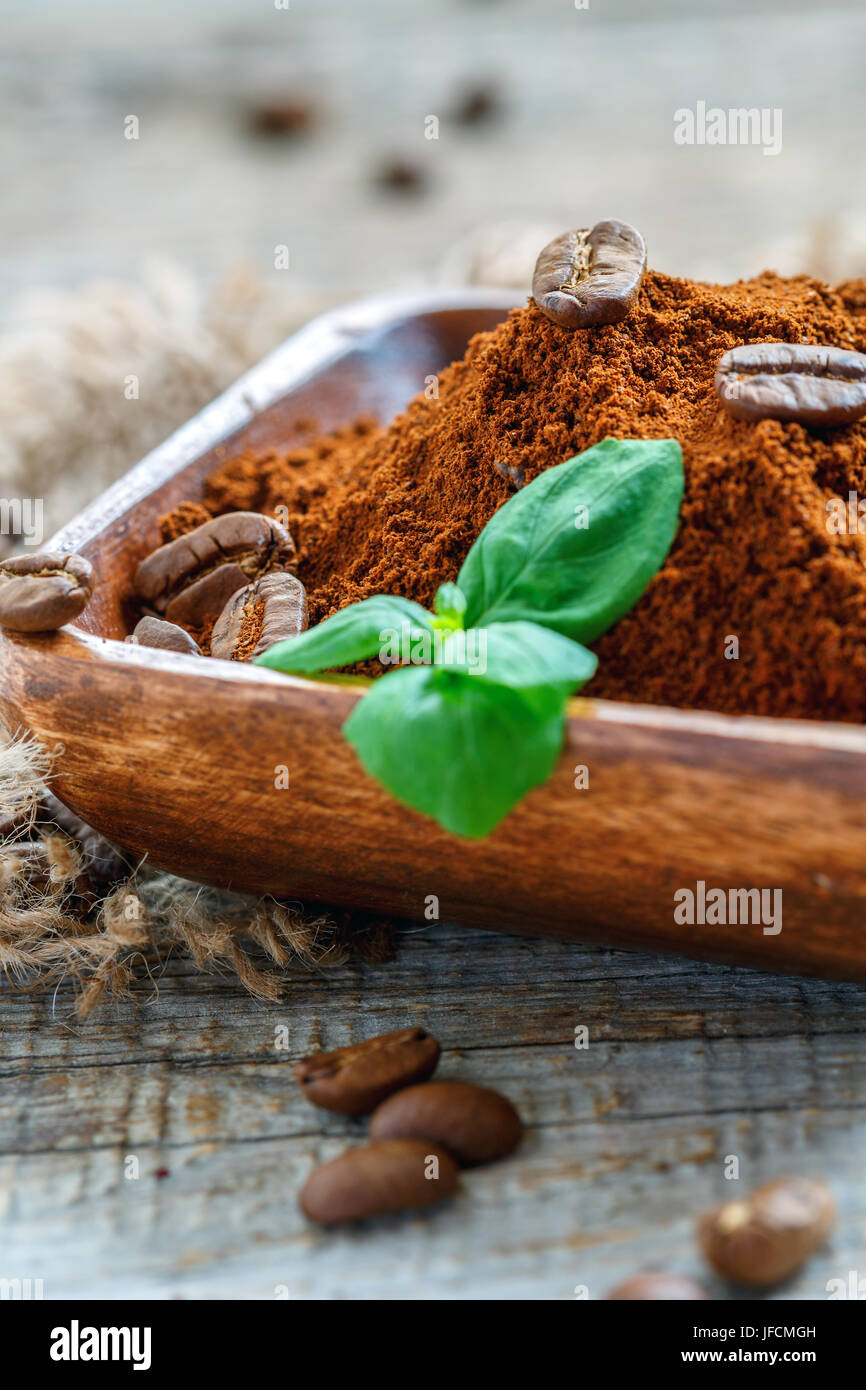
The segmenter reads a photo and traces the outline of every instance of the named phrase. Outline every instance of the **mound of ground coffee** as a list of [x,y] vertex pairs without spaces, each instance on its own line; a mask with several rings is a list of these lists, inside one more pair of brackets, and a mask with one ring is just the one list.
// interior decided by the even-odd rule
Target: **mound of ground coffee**
[[[680,528],[669,558],[637,606],[596,644],[601,663],[587,695],[724,711],[862,721],[866,715],[866,534],[836,533],[828,523],[828,500],[866,497],[866,421],[824,432],[770,420],[734,420],[714,394],[714,374],[721,355],[739,344],[768,340],[827,344],[863,351],[866,346],[866,281],[833,289],[805,277],[785,279],[770,274],[726,287],[700,284],[647,272],[633,313],[620,324],[569,332],[550,322],[531,302],[495,331],[472,339],[464,359],[440,374],[438,400],[420,396],[386,429],[369,420],[321,437],[309,426],[302,447],[230,459],[207,483],[203,500],[209,511],[286,509],[299,556],[297,574],[307,588],[311,625],[348,603],[379,592],[405,595],[430,605],[438,584],[455,576],[468,549],[493,512],[511,495],[514,479],[527,479],[607,437],[678,438],[683,448],[687,481]],[[176,512],[165,523],[166,536],[186,528]]]

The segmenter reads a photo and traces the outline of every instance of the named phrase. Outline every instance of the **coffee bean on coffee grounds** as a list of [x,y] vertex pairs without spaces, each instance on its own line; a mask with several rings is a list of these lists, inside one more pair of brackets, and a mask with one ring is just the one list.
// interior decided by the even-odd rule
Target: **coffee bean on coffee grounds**
[[[803,276],[787,279],[770,274],[728,286],[706,285],[647,271],[631,315],[619,324],[569,332],[548,321],[531,302],[496,330],[472,339],[464,359],[440,373],[438,401],[420,396],[386,429],[367,420],[321,437],[309,423],[299,445],[228,460],[207,483],[202,501],[210,511],[286,509],[299,555],[297,572],[308,592],[311,626],[346,604],[380,592],[404,595],[430,605],[438,584],[455,577],[465,554],[488,519],[514,492],[507,473],[517,468],[527,480],[607,437],[678,438],[683,448],[687,481],[680,528],[669,558],[635,608],[596,643],[601,665],[586,694],[615,699],[735,712],[861,721],[866,713],[866,535],[830,533],[826,505],[831,498],[866,497],[866,422],[824,432],[771,420],[750,422],[733,419],[715,396],[714,375],[720,356],[738,344],[762,341],[810,342],[866,351],[866,281],[832,288]],[[727,638],[738,637],[739,658],[725,659]]]

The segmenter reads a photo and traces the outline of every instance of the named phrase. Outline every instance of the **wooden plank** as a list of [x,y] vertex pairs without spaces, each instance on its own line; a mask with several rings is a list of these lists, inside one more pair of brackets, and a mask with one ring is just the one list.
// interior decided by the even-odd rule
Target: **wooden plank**
[[[554,1047],[480,1049],[457,1053],[445,1051],[437,1074],[444,1079],[483,1080],[508,1094],[532,1129],[589,1123],[602,1116],[625,1123],[664,1118],[703,1120],[810,1108],[833,1109],[853,1127],[866,1121],[866,1032],[854,1040],[830,1035],[815,1042],[799,1038],[772,1041],[728,1039],[713,1045],[696,1042],[648,1042],[636,1047],[598,1043],[578,1053],[567,1040]],[[95,1150],[117,1146],[136,1150],[180,1148],[204,1141],[223,1144],[327,1135],[354,1141],[364,1135],[364,1126],[310,1109],[291,1074],[296,1055],[283,1061],[186,1066],[177,1062],[0,1071],[5,1093],[0,1104],[1,1155]]]
[[[712,1160],[718,1144],[712,1123],[697,1129],[691,1118],[620,1125],[602,1121],[529,1134],[518,1158],[465,1175],[456,1201],[424,1217],[378,1221],[358,1230],[324,1234],[309,1229],[296,1209],[294,1195],[313,1163],[340,1152],[342,1140],[309,1137],[225,1146],[205,1143],[163,1155],[170,1174],[160,1181],[145,1162],[137,1182],[123,1179],[121,1150],[36,1157],[16,1166],[4,1161],[0,1183],[16,1219],[4,1222],[4,1270],[45,1278],[48,1295],[272,1298],[276,1284],[286,1284],[294,1297],[495,1297],[568,1298],[580,1282],[597,1298],[618,1278],[653,1263],[701,1275],[692,1237],[692,1214],[731,1193]],[[834,1188],[842,1197],[846,1220],[834,1244],[776,1296],[821,1297],[827,1280],[863,1266],[863,1199],[857,1148],[864,1130],[852,1132],[846,1113],[840,1132],[835,1111],[824,1112],[817,1135],[813,1111],[742,1119],[734,1131],[740,1150],[753,1155],[748,1182],[778,1172],[778,1152],[785,1149],[785,1172],[824,1173],[832,1162]],[[717,1297],[730,1292],[709,1280]]]
[[[703,1277],[692,1235],[693,1215],[738,1190],[786,1172],[826,1176],[840,1199],[841,1221],[833,1245],[773,1298],[824,1297],[826,1281],[865,1267],[866,1194],[860,1172],[866,1129],[866,990],[434,926],[405,936],[392,964],[293,976],[287,1002],[266,1007],[179,961],[169,963],[156,998],[147,979],[135,985],[138,1004],[109,1007],[83,1026],[70,1020],[68,991],[23,1000],[0,992],[0,1274],[45,1278],[48,1296],[273,1298],[277,1288],[295,1298],[572,1298],[579,1284],[595,1299],[624,1275],[653,1263]],[[313,1044],[330,1046],[420,1018],[443,1039],[441,1074],[491,1083],[514,1099],[527,1125],[526,1139],[512,1159],[465,1175],[458,1198],[426,1216],[383,1221],[349,1232],[320,1234],[296,1211],[296,1193],[313,1164],[363,1135],[363,1124],[318,1112],[305,1101],[291,1076],[291,1062]],[[721,1165],[729,1153],[740,1157],[740,1185],[724,1181]],[[290,1026],[289,1053],[274,1052],[274,1027]],[[574,1026],[590,1028],[589,1049],[574,1049]],[[140,1177],[124,1177],[124,1162],[137,1157]],[[715,1298],[731,1292],[710,1280]]]
[[74,1019],[70,994],[62,990],[45,1000],[31,996],[0,1004],[0,1062],[5,1066],[23,1057],[61,1065],[150,1061],[182,1056],[187,1062],[211,1058],[218,1050],[230,1061],[252,1061],[271,1051],[275,1024],[290,1026],[292,1056],[319,1046],[340,1046],[363,1036],[423,1020],[450,1049],[571,1041],[576,1024],[586,1023],[596,1040],[632,1042],[660,1037],[762,1038],[862,1032],[866,1024],[866,991],[862,986],[822,981],[805,981],[641,954],[582,948],[554,941],[515,938],[505,944],[500,936],[443,925],[400,933],[397,960],[380,966],[346,965],[308,975],[292,972],[286,998],[280,1005],[264,1005],[240,992],[232,979],[200,975],[188,962],[171,961],[162,974],[136,987],[138,1001],[151,1001],[143,1010],[121,1005],[101,1011],[83,1025]]

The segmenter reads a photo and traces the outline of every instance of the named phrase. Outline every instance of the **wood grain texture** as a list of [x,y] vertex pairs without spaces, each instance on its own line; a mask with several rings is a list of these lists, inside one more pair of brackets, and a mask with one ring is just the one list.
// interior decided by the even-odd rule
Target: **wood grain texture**
[[[0,636],[0,712],[50,747],[63,746],[55,789],[81,816],[133,854],[186,877],[261,893],[366,908],[423,921],[431,895],[438,898],[440,919],[533,934],[542,933],[853,979],[866,979],[866,802],[866,732],[860,727],[718,716],[585,700],[574,701],[564,751],[549,782],[529,795],[490,837],[463,843],[392,800],[362,769],[339,731],[359,694],[353,688],[125,645],[131,570],[157,539],[157,518],[173,501],[196,496],[218,457],[247,445],[280,444],[291,434],[293,420],[312,414],[331,424],[365,409],[391,414],[437,367],[458,354],[471,331],[497,320],[510,302],[488,292],[381,299],[324,317],[275,353],[130,474],[52,542],[55,548],[82,550],[96,565],[98,595],[77,624],[49,637]],[[762,888],[782,893],[782,930],[768,934],[761,923],[682,926],[674,920],[675,892],[702,883],[725,890]],[[589,790],[575,790],[574,769],[589,768]],[[279,769],[288,768],[290,788],[279,787]]]
[[[782,1173],[824,1176],[836,1192],[841,1216],[832,1244],[771,1298],[824,1298],[828,1279],[866,1273],[866,1200],[861,1171],[866,1122],[866,991],[858,986],[792,979],[434,925],[404,934],[396,962],[376,967],[345,965],[320,976],[294,972],[285,1004],[266,1007],[181,962],[170,963],[157,985],[140,980],[135,999],[76,1024],[67,991],[22,1000],[0,992],[0,1277],[43,1277],[47,1296],[270,1298],[492,1298],[571,1299],[580,1284],[596,1299],[621,1278],[654,1264],[699,1277],[717,1299],[735,1293],[703,1270],[691,1232],[696,1212]],[[512,1158],[463,1176],[459,1196],[436,1212],[329,1234],[312,1230],[295,1207],[296,1196],[314,1163],[361,1139],[365,1126],[310,1107],[292,1076],[293,1063],[312,1048],[337,1046],[418,1021],[444,1045],[438,1076],[477,1081],[500,1089],[518,1106],[528,1131]],[[740,1180],[725,1181],[722,1166],[730,1153],[740,1158]],[[575,1050],[574,1029],[589,1029],[589,1047]],[[275,1050],[276,1028],[289,1029],[288,1050]],[[139,1178],[123,1176],[128,1157],[138,1160]]]

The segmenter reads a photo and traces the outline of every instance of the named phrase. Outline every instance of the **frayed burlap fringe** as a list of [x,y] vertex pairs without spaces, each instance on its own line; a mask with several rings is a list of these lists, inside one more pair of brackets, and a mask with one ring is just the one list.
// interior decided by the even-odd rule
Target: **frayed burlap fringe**
[[[156,983],[169,955],[183,954],[201,971],[230,973],[253,996],[274,1002],[286,991],[288,967],[298,964],[317,969],[337,966],[350,959],[385,960],[392,954],[391,923],[348,913],[314,914],[298,905],[248,897],[199,886],[141,867],[129,870],[92,831],[84,837],[68,833],[76,819],[60,806],[57,812],[66,829],[45,820],[51,760],[30,740],[0,737],[0,969],[14,989],[46,989],[66,982],[74,985],[77,1015],[83,1019],[104,999],[130,996],[133,982],[144,974]],[[100,882],[106,864],[114,867],[113,882]]]
[[0,840],[7,834],[15,822],[29,820],[35,810],[39,796],[50,774],[51,758],[31,739],[23,737],[10,738],[0,725]]

